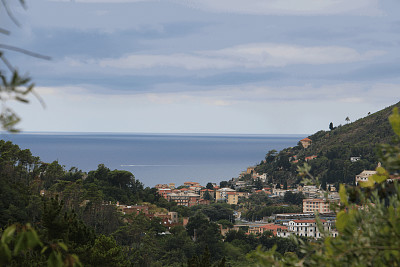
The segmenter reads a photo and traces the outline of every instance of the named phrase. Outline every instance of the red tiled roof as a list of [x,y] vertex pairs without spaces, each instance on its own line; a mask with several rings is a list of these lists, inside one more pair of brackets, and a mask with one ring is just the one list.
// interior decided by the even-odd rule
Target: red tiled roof
[[312,140],[308,138],[305,138],[301,140],[299,141],[312,141]]
[[318,157],[315,155],[313,155],[305,158],[306,160],[309,159],[313,159]]

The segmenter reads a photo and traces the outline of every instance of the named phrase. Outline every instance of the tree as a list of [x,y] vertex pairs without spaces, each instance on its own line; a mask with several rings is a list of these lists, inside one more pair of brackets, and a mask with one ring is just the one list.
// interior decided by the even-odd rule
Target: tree
[[329,127],[330,130],[332,131],[334,128],[333,124],[334,123],[330,122]]
[[347,116],[345,120],[346,120],[347,124],[348,123],[350,122],[350,118]]
[[210,181],[208,184],[207,182],[206,189],[208,189],[213,190],[214,188],[212,183]]
[[224,188],[228,186],[228,182],[226,181],[221,181],[220,184],[220,188]]
[[127,261],[122,248],[116,244],[115,240],[112,236],[108,237],[104,235],[100,235],[95,241],[94,245],[92,247],[88,256],[88,260],[92,266],[129,266],[129,262]]
[[35,229],[29,224],[23,225],[17,225],[15,224],[8,227],[1,233],[0,248],[0,266],[24,266],[33,265],[44,266],[46,261],[48,266],[66,266],[70,267],[77,266],[82,266],[77,256],[73,254],[68,254],[68,248],[63,242],[49,243],[45,243],[41,241],[39,236]]
[[213,199],[209,192],[207,190],[204,194],[203,199],[206,200],[211,200],[209,201],[213,200]]
[[277,155],[277,150],[273,149],[271,150],[266,154],[265,159],[267,163],[269,163],[273,161]]

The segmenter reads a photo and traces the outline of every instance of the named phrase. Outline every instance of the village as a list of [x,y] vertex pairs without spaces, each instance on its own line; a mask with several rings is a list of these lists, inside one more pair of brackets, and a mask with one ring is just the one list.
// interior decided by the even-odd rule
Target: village
[[[177,206],[193,207],[199,205],[209,205],[213,203],[226,203],[235,208],[233,227],[224,227],[220,225],[220,233],[224,236],[230,231],[246,230],[246,234],[262,234],[268,231],[273,235],[279,237],[287,237],[294,235],[318,239],[327,234],[337,237],[338,233],[335,227],[336,217],[334,207],[338,205],[340,201],[339,193],[334,184],[327,184],[325,190],[315,185],[298,185],[294,187],[280,184],[273,184],[269,187],[258,189],[254,187],[254,181],[259,181],[265,184],[267,180],[267,173],[255,173],[255,167],[248,167],[246,171],[242,172],[238,178],[233,178],[229,186],[221,187],[215,183],[208,183],[205,187],[196,182],[188,181],[177,187],[175,183],[159,184],[155,186],[160,196],[170,202],[175,202]],[[288,192],[295,194],[301,193],[303,197],[301,206],[302,212],[275,214],[268,216],[256,221],[248,221],[241,218],[241,213],[238,208],[242,200],[247,199],[254,194],[263,194],[271,199],[283,199]],[[125,214],[137,214],[141,213],[150,218],[155,217],[161,218],[163,224],[169,228],[175,225],[187,225],[189,217],[180,219],[177,212],[152,213],[146,205],[127,206],[118,204],[118,209]],[[377,171],[365,170],[355,177],[354,182],[357,185],[368,180]],[[306,150],[312,142],[308,137],[299,141]],[[314,160],[317,156],[305,157],[305,161]],[[252,178],[249,182],[242,179],[245,175]],[[360,159],[352,156],[349,160],[353,162]],[[297,161],[296,156],[289,160]],[[280,203],[284,206],[288,203]]]

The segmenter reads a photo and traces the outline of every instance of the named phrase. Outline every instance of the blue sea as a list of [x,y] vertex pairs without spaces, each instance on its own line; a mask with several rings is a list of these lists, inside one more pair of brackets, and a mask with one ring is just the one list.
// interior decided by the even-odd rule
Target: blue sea
[[73,166],[86,172],[97,169],[98,164],[102,163],[112,170],[117,169],[126,170],[132,172],[136,178],[146,186],[153,186],[159,183],[167,183],[174,182],[177,186],[186,181],[196,181],[203,185],[209,182],[218,182],[236,177],[249,166],[253,166],[263,160],[267,152],[272,149],[280,150],[287,147],[295,146],[305,135],[230,135],[208,134],[137,134],[83,133],[21,133],[17,134],[1,133],[1,139],[9,140],[18,145],[23,149],[30,149],[34,156],[39,156],[43,162],[51,162],[56,160],[67,169]]

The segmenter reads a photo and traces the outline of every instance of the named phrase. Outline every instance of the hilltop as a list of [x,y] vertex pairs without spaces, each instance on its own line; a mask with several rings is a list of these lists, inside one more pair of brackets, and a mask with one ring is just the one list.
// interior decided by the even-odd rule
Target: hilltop
[[378,163],[377,150],[378,145],[391,142],[394,134],[388,121],[388,117],[395,106],[400,107],[400,102],[389,107],[348,124],[335,127],[329,131],[319,131],[312,135],[308,136],[309,142],[309,146],[304,147],[300,141],[297,146],[284,149],[278,153],[276,150],[269,151],[265,158],[255,169],[257,173],[267,173],[268,182],[273,183],[281,183],[294,184],[299,182],[300,178],[297,174],[297,167],[302,166],[306,161],[311,167],[311,173],[320,179],[323,186],[327,183],[331,183],[335,184],[342,183],[353,184],[355,175],[366,169],[374,169]]

